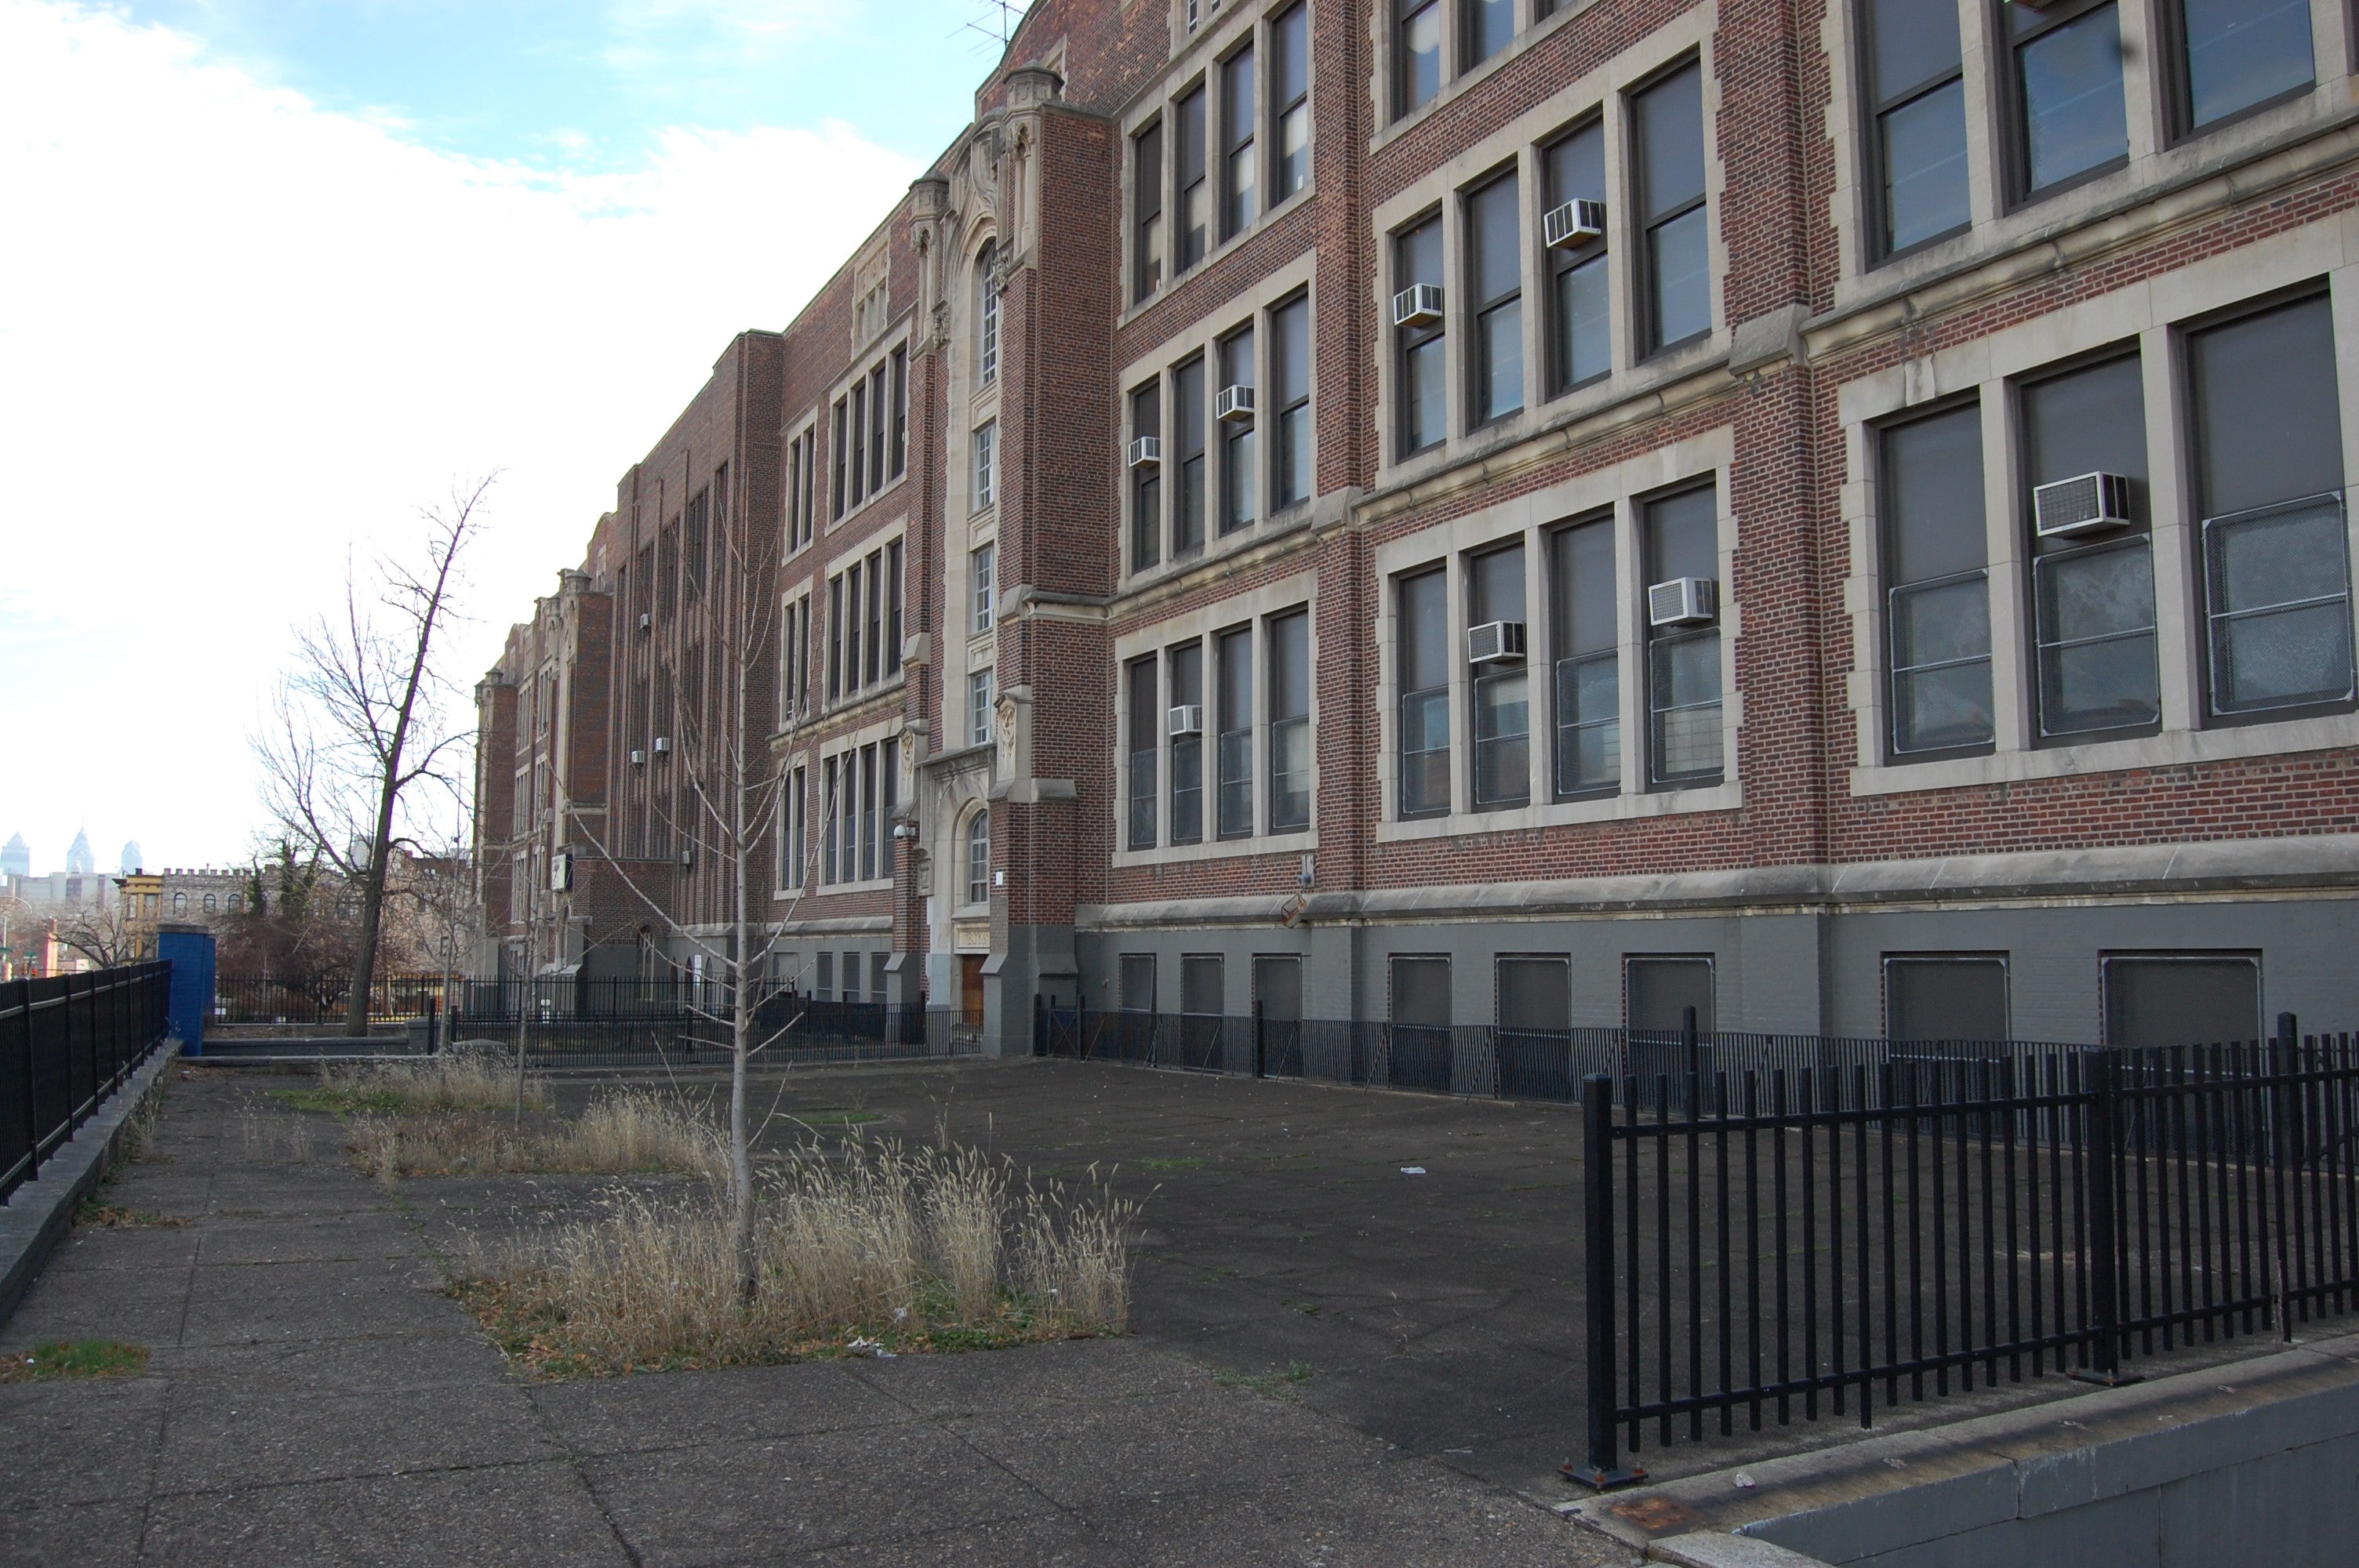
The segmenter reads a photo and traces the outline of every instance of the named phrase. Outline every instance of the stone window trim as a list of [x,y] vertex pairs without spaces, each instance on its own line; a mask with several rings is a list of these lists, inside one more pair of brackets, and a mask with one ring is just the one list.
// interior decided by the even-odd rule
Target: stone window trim
[[[1743,612],[1732,582],[1737,526],[1728,493],[1735,447],[1733,428],[1724,427],[1390,541],[1378,547],[1371,569],[1380,589],[1377,629],[1380,811],[1374,833],[1377,842],[1408,841],[1736,809],[1744,803],[1739,742],[1745,700],[1734,669]],[[1404,819],[1399,813],[1399,650],[1394,583],[1420,568],[1447,562],[1451,650],[1462,654],[1466,628],[1466,557],[1522,538],[1527,553],[1527,647],[1544,652],[1553,645],[1546,569],[1548,535],[1555,527],[1611,513],[1615,529],[1620,699],[1624,740],[1621,784],[1614,793],[1560,801],[1552,799],[1553,710],[1538,670],[1530,713],[1531,805],[1474,810],[1466,760],[1469,673],[1463,657],[1451,658],[1451,803],[1448,812]],[[1649,786],[1638,728],[1647,709],[1641,503],[1707,482],[1715,485],[1718,516],[1723,777],[1719,784],[1684,789]]]
[[1396,113],[1398,29],[1393,23],[1395,0],[1384,0],[1374,32],[1373,79],[1366,88],[1377,111],[1366,149],[1372,154],[1472,92],[1534,49],[1542,48],[1555,33],[1589,10],[1598,0],[1517,0],[1516,34],[1510,42],[1490,58],[1457,70],[1464,31],[1457,15],[1463,9],[1463,0],[1444,0],[1443,48],[1445,52],[1440,89],[1432,100],[1405,113]]
[[[1311,758],[1312,821],[1308,828],[1270,833],[1262,764],[1269,744],[1271,698],[1266,678],[1269,620],[1292,610],[1310,608],[1310,656],[1312,668],[1310,729],[1316,738],[1321,703],[1317,669],[1319,648],[1315,572],[1303,572],[1180,614],[1140,625],[1117,636],[1114,645],[1114,709],[1111,724],[1114,786],[1112,802],[1114,843],[1126,846],[1130,782],[1128,682],[1120,676],[1133,660],[1193,641],[1206,645],[1206,695],[1212,693],[1212,641],[1219,632],[1252,624],[1255,665],[1254,727],[1256,788],[1256,833],[1223,840],[1213,829],[1209,783],[1203,841],[1183,845],[1169,845],[1169,791],[1167,779],[1158,778],[1156,849],[1113,850],[1111,865],[1122,868],[1310,851],[1318,848],[1316,801],[1320,770],[1315,740]],[[1209,727],[1207,780],[1211,780]]]
[[[1485,425],[1473,420],[1470,392],[1470,261],[1463,224],[1445,219],[1443,302],[1452,330],[1444,440],[1438,446],[1404,453],[1397,411],[1403,371],[1397,352],[1374,355],[1381,418],[1379,487],[1414,472],[1448,467],[1472,451],[1537,432],[1562,415],[1571,398],[1585,406],[1614,401],[1671,368],[1684,369],[1726,352],[1731,336],[1724,298],[1728,257],[1723,228],[1724,171],[1716,147],[1720,98],[1708,8],[1698,8],[1650,33],[1546,101],[1462,150],[1375,206],[1371,236],[1375,254],[1388,264],[1392,237],[1431,211],[1457,214],[1466,196],[1511,168],[1518,178],[1523,254],[1524,407]],[[1700,338],[1650,354],[1644,347],[1636,311],[1644,250],[1629,228],[1636,207],[1630,98],[1691,59],[1701,70],[1712,330]],[[1533,373],[1549,362],[1549,312],[1533,306],[1548,297],[1551,277],[1542,228],[1547,149],[1561,136],[1601,116],[1604,130],[1612,371],[1558,392]],[[1370,286],[1382,339],[1391,341],[1392,268],[1380,263]]]
[[914,563],[908,544],[909,519],[905,515],[860,538],[836,541],[836,553],[824,561],[804,587],[812,604],[811,641],[811,699],[804,722],[866,704],[889,692],[904,690],[910,669],[905,659],[888,672],[881,660],[878,679],[832,697],[826,692],[830,602],[829,583],[874,554],[889,561],[894,545],[901,546],[903,579],[901,602],[905,643],[919,601],[910,595],[908,576]]
[[[1271,26],[1294,0],[1261,0],[1256,5],[1231,2],[1175,55],[1161,77],[1134,98],[1122,115],[1121,266],[1123,308],[1115,321],[1116,330],[1166,299],[1180,284],[1199,277],[1277,220],[1316,194],[1315,156],[1321,99],[1315,49],[1323,7],[1343,8],[1348,0],[1310,0],[1312,51],[1307,69],[1314,168],[1301,187],[1272,204],[1266,198],[1276,187],[1272,160],[1276,149],[1264,91],[1269,60]],[[1255,52],[1258,212],[1223,239],[1215,212],[1203,254],[1184,272],[1175,273],[1178,197],[1176,148],[1172,138],[1178,101],[1200,87],[1206,92],[1208,135],[1214,137],[1226,114],[1221,86],[1222,65],[1250,43]],[[1141,295],[1134,286],[1138,267],[1133,149],[1136,135],[1159,119],[1165,129],[1162,162],[1164,261],[1161,283]]]
[[[897,351],[904,356],[904,395],[913,389],[914,360],[913,320],[906,315],[860,352],[856,365],[848,368],[821,398],[814,427],[827,431],[822,441],[829,447],[825,470],[812,498],[815,509],[824,519],[819,532],[831,534],[847,528],[908,483],[916,465],[905,456],[899,473],[888,471],[882,484],[866,491],[858,502],[847,502],[841,515],[835,514],[832,498],[844,454],[833,449],[833,411],[837,401],[849,398],[854,387],[864,386],[880,367],[886,371],[886,385],[891,387],[891,366]],[[909,434],[916,434],[912,420]]]
[[[858,729],[836,734],[815,745],[808,754],[812,833],[824,833],[827,816],[824,778],[826,762],[832,758],[855,758],[864,747],[898,739],[907,725],[904,715],[895,713]],[[816,861],[824,855],[823,847],[815,853],[811,884],[804,895],[815,898],[891,889],[896,883],[892,875],[826,882]],[[893,842],[889,818],[879,823],[880,860],[889,864]],[[897,747],[886,748],[896,770],[899,767]],[[897,809],[909,802],[897,797]]]
[[820,412],[814,408],[788,422],[784,460],[781,467],[783,539],[781,560],[799,555],[818,539],[828,492],[821,471],[821,422]]
[[[2332,218],[2294,232],[2268,247],[2246,247],[1845,384],[1837,394],[1847,453],[1841,499],[1852,564],[1843,589],[1854,629],[1854,664],[1848,681],[1856,742],[1848,793],[1860,797],[2294,752],[2359,744],[2359,712],[2223,721],[2201,718],[2203,643],[2190,466],[2182,460],[2190,420],[2185,335],[2244,307],[2264,307],[2325,278],[2342,362],[2359,343],[2359,263],[2345,263],[2345,222]],[[2037,744],[2029,669],[2028,527],[2019,480],[2022,438],[2014,394],[2017,382],[2111,346],[2139,351],[2150,460],[2147,487],[2162,714],[2160,732],[2074,743]],[[1971,391],[1980,394],[1986,504],[1995,744],[1987,755],[1897,763],[1885,760],[1882,738],[1888,722],[1874,425]],[[2359,472],[2359,398],[2347,389],[2341,408],[2345,473]],[[2346,519],[2359,559],[2359,526]]]
[[1829,5],[1821,35],[1828,59],[1837,62],[1823,128],[1836,156],[1828,216],[1836,233],[1838,253],[1833,308],[1842,313],[1897,287],[1907,287],[2007,252],[2060,226],[2094,218],[2248,150],[2259,150],[2311,119],[2340,114],[2331,85],[2350,79],[2344,65],[2355,40],[2352,18],[2341,0],[2310,0],[2314,80],[2310,91],[2292,92],[2186,135],[2172,135],[2172,85],[2159,0],[2122,0],[2124,83],[2129,142],[2128,166],[2019,201],[2011,200],[2003,123],[2004,22],[1992,0],[1959,0],[1961,19],[1971,223],[1967,231],[1886,257],[1877,255],[1874,239],[1877,208],[1866,137],[1874,133],[1860,57],[1861,29],[1855,3]]

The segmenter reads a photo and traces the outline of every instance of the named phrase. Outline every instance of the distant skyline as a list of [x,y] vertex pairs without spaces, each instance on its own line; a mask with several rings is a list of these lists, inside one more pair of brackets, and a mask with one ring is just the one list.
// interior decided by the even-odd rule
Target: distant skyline
[[0,422],[17,478],[0,611],[0,737],[72,736],[38,765],[21,743],[0,778],[0,828],[52,855],[85,823],[136,824],[150,866],[244,862],[263,827],[247,744],[301,619],[334,601],[347,557],[402,547],[453,481],[499,470],[447,666],[458,703],[613,500],[614,483],[694,394],[734,331],[784,325],[961,128],[997,47],[963,26],[997,14],[984,0],[529,0],[506,5],[442,0],[129,0],[111,7],[0,0],[0,171],[16,228],[60,241],[0,248]]

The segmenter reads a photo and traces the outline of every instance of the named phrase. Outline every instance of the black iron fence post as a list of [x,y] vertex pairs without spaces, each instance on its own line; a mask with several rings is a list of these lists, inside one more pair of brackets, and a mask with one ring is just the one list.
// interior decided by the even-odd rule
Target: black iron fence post
[[2293,1281],[2289,1249],[2303,1245],[2299,1232],[2302,1157],[2308,1141],[2300,1120],[2304,1097],[2296,1077],[2300,1064],[2297,1015],[2287,1011],[2278,1013],[2269,1076],[2277,1081],[2270,1095],[2272,1191],[2275,1199],[2273,1266],[2276,1272],[2271,1292],[2281,1337],[2288,1344],[2294,1340],[2294,1312],[2290,1291]]
[[1263,1003],[1257,996],[1254,1000],[1252,1012],[1254,1066],[1254,1076],[1257,1079],[1266,1078],[1266,1050]]
[[2088,1181],[2089,1254],[2083,1264],[2089,1272],[2092,1341],[2090,1366],[2073,1374],[2079,1379],[2114,1387],[2139,1380],[2123,1371],[2119,1363],[2123,1343],[2121,1288],[2125,1278],[2124,1238],[2119,1208],[2121,1143],[2118,1128],[2118,1097],[2122,1053],[2108,1048],[2094,1054],[2083,1157]]
[[1583,1078],[1585,1279],[1588,1452],[1585,1463],[1566,1463],[1560,1469],[1567,1476],[1602,1490],[1645,1479],[1644,1468],[1620,1465],[1616,1422],[1613,1153],[1613,1080],[1601,1074]]

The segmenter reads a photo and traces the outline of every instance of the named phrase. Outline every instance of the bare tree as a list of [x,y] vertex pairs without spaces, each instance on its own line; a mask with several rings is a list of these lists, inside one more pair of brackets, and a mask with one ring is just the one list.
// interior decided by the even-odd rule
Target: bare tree
[[123,899],[110,904],[90,903],[59,917],[53,929],[56,941],[88,958],[100,968],[108,968],[136,962],[140,957],[138,933],[134,929]]
[[380,557],[366,589],[349,568],[341,617],[321,616],[298,633],[299,663],[280,684],[269,730],[254,742],[263,770],[265,803],[280,827],[310,848],[359,891],[358,927],[346,1017],[347,1034],[365,1035],[389,865],[396,849],[412,845],[413,794],[420,785],[462,794],[465,770],[456,765],[473,728],[452,722],[451,687],[437,667],[438,636],[452,618],[461,557],[475,528],[475,514],[493,480],[486,478],[469,490],[455,486],[448,503],[421,512],[426,525],[416,561]]

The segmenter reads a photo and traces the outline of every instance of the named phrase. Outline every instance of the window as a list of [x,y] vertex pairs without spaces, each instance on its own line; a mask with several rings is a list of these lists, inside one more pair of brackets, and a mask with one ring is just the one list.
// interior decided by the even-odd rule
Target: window
[[684,510],[682,526],[683,603],[693,603],[701,597],[704,585],[707,565],[709,497],[707,492],[700,489],[689,501]]
[[1253,628],[1245,625],[1221,633],[1214,640],[1218,702],[1217,787],[1217,834],[1222,838],[1250,837],[1254,830],[1254,733]]
[[2114,0],[2095,4],[2065,2],[2037,9],[2018,4],[2003,6],[2009,48],[2015,189],[2019,197],[2036,196],[2125,161],[2127,144],[2119,18]]
[[1442,957],[1396,957],[1390,963],[1390,1021],[1397,1026],[1446,1030],[1451,1022],[1450,959]]
[[807,882],[807,775],[805,767],[798,763],[788,773],[781,802],[782,849],[778,885],[781,890],[799,890]]
[[1163,183],[1164,169],[1162,125],[1159,120],[1137,133],[1133,141],[1134,299],[1146,299],[1160,287],[1164,265]]
[[1701,68],[1692,62],[1638,93],[1634,100],[1635,179],[1644,249],[1643,340],[1650,354],[1709,333],[1712,325],[1708,249]]
[[1200,355],[1173,372],[1174,435],[1178,451],[1178,481],[1172,526],[1171,557],[1176,559],[1201,549],[1205,540],[1206,439],[1206,366]]
[[[1131,483],[1132,541],[1131,560],[1133,571],[1143,571],[1159,563],[1161,551],[1161,467],[1159,460],[1134,462],[1130,469]],[[1143,439],[1161,440],[1161,402],[1159,384],[1150,383],[1132,393],[1131,427],[1134,442]]]
[[1447,813],[1451,804],[1449,644],[1446,572],[1438,568],[1399,580],[1397,588],[1400,682],[1399,716],[1400,746],[1399,809],[1403,817]]
[[1468,261],[1475,342],[1472,391],[1475,423],[1487,423],[1520,410],[1524,405],[1523,345],[1521,313],[1521,252],[1517,179],[1511,171],[1476,190],[1466,201]]
[[[1720,783],[1723,767],[1722,725],[1721,638],[1716,618],[1709,622],[1649,626],[1647,677],[1650,782],[1658,786],[1690,786]],[[1717,579],[1718,565],[1716,491],[1709,485],[1644,504],[1647,581],[1650,586],[1685,578]]]
[[967,822],[964,838],[965,864],[965,902],[971,905],[986,904],[990,898],[990,862],[991,857],[990,819],[987,808],[975,811]]
[[[1301,960],[1298,955],[1257,956],[1253,959],[1252,979],[1254,1004],[1263,1022],[1290,1024],[1301,1019]],[[1299,1031],[1288,1031],[1281,1039],[1299,1040]]]
[[1207,179],[1206,96],[1201,85],[1180,99],[1174,106],[1177,140],[1175,151],[1179,221],[1177,254],[1174,259],[1174,276],[1186,273],[1202,259],[1208,247],[1212,197]]
[[831,577],[829,586],[828,698],[851,696],[900,671],[904,606],[902,541],[897,537]]
[[[1527,675],[1520,654],[1469,665],[1473,749],[1472,799],[1476,809],[1527,804],[1529,797],[1529,737]],[[1473,557],[1467,567],[1469,628],[1511,622],[1520,633],[1526,622],[1525,548],[1518,544]]]
[[1514,38],[1516,0],[1463,0],[1465,36],[1462,58],[1468,69],[1484,61],[1506,48]]
[[1980,407],[1969,404],[1886,428],[1879,434],[1891,750],[1896,757],[1990,746],[1995,734]]
[[2342,440],[2332,322],[2328,299],[2318,296],[2192,333],[2187,346],[2196,503],[2201,517],[2202,585],[2207,627],[2206,689],[2210,714],[2226,719],[2351,701],[2354,696],[2347,531],[2343,497]]
[[1151,655],[1131,661],[1126,669],[1129,748],[1128,846],[1132,850],[1153,848],[1157,841],[1157,761],[1161,741],[1164,710],[1159,702],[1158,657]]
[[[1430,319],[1397,326],[1401,366],[1400,444],[1404,456],[1441,443],[1447,434],[1445,312],[1436,311]],[[1442,228],[1437,216],[1395,236],[1394,286],[1397,292],[1422,284],[1440,291],[1443,278]]]
[[[1611,294],[1605,234],[1586,243],[1549,248],[1551,385],[1560,394],[1607,373],[1611,368]],[[1544,165],[1549,211],[1581,199],[1606,203],[1603,123],[1594,120],[1545,149]]]
[[1201,643],[1190,643],[1172,647],[1168,654],[1169,700],[1173,709],[1192,708],[1193,731],[1170,737],[1170,842],[1177,845],[1201,841],[1203,776],[1201,741],[1203,687]]
[[985,669],[971,673],[969,678],[969,725],[968,744],[984,745],[991,741],[995,694],[995,671]]
[[832,885],[843,879],[844,871],[840,853],[846,808],[845,763],[849,759],[845,756],[828,757],[823,763],[824,793],[821,829],[821,881]]
[[1561,1032],[1571,1026],[1570,959],[1563,956],[1502,956],[1495,960],[1497,1022],[1500,1030],[1517,1032]]
[[848,427],[850,443],[845,461],[848,473],[847,505],[856,507],[867,494],[867,455],[868,449],[867,383],[864,378],[854,382],[848,395]]
[[175,892],[172,900],[172,910],[176,916],[185,914],[187,907],[187,894],[182,892]]
[[2146,444],[2141,361],[2134,353],[2026,385],[2020,396],[2027,487],[2100,471],[2130,479],[2132,518],[2124,529],[2034,541],[2032,564],[2038,722],[2042,738],[2063,738],[2153,728],[2160,718],[2151,550],[2145,518]]
[[1307,297],[1299,297],[1271,312],[1270,373],[1276,449],[1271,454],[1271,509],[1275,512],[1310,498],[1313,485],[1311,460],[1310,313]]
[[987,543],[971,551],[970,565],[972,604],[970,635],[979,635],[991,630],[995,622],[995,544]]
[[878,875],[877,856],[879,837],[880,789],[878,761],[875,747],[862,747],[859,752],[859,875],[864,879],[874,879]]
[[1616,790],[1620,778],[1620,676],[1614,523],[1610,515],[1561,529],[1549,535],[1556,741],[1555,793],[1561,799]]
[[209,914],[217,912],[217,894],[208,893],[203,896],[203,912]]
[[1119,1009],[1125,1012],[1151,1014],[1155,1011],[1157,961],[1153,954],[1122,954],[1119,958]]
[[987,386],[995,381],[998,370],[999,335],[999,295],[996,277],[996,242],[987,242],[981,249],[975,266],[975,283],[977,333],[977,384]]
[[1395,0],[1398,7],[1396,40],[1396,115],[1407,115],[1434,99],[1439,93],[1441,79],[1442,0]]
[[1309,54],[1306,5],[1297,4],[1276,19],[1270,29],[1271,72],[1269,92],[1273,120],[1272,206],[1304,188],[1310,174],[1310,135],[1309,101]]
[[818,460],[816,428],[808,428],[789,444],[786,494],[787,514],[786,548],[788,554],[808,545],[814,535],[813,489]]
[[[1223,535],[1252,525],[1256,514],[1256,423],[1254,410],[1249,406],[1221,421],[1221,530]],[[1229,387],[1241,387],[1250,395],[1256,387],[1254,330],[1248,327],[1222,341],[1218,346],[1221,383],[1224,394]]]
[[901,669],[903,648],[904,578],[903,541],[897,537],[886,544],[885,554],[885,571],[886,611],[885,630],[884,667],[886,676],[897,675]]
[[828,1000],[833,998],[835,972],[835,954],[822,951],[816,955],[814,996],[816,1000]]
[[1894,1043],[2004,1043],[2010,1039],[2007,963],[2004,956],[1887,954],[1884,959],[1886,1037]]
[[903,346],[895,348],[889,359],[891,395],[890,456],[888,470],[890,476],[897,478],[905,472],[907,464],[908,407],[908,349]]
[[1268,621],[1270,730],[1269,824],[1273,833],[1306,828],[1310,823],[1311,798],[1310,670],[1308,611],[1295,611]]
[[1958,7],[1954,0],[1865,0],[1862,12],[1864,65],[1876,254],[1887,256],[1962,230],[1970,222],[1964,93]]
[[831,503],[832,517],[839,519],[844,515],[847,503],[846,480],[847,461],[847,402],[839,398],[833,406],[832,429]]
[[973,438],[973,468],[971,510],[978,513],[993,506],[995,501],[995,446],[996,426],[995,420],[987,421],[974,430]]
[[810,606],[808,595],[787,602],[782,611],[781,620],[779,690],[779,717],[782,725],[801,717],[807,698],[809,683],[809,628]]
[[1257,195],[1254,51],[1247,46],[1222,65],[1223,201],[1222,237],[1226,240],[1248,225],[1256,214]]
[[1628,956],[1625,961],[1626,1028],[1634,1034],[1653,1035],[1658,1041],[1679,1038],[1684,1030],[1687,1010],[1693,1009],[1698,1035],[1708,1038],[1715,1030],[1712,959],[1701,957]]
[[887,474],[889,438],[893,422],[889,420],[887,403],[888,366],[879,365],[871,373],[869,380],[870,436],[869,445],[870,461],[869,492],[873,494],[882,489]]
[[2180,134],[2204,129],[2279,97],[2307,89],[2314,80],[2310,13],[2307,0],[2179,0],[2164,7],[2176,46],[2175,120]]
[[2104,1044],[2116,1047],[2141,1048],[2252,1042],[2262,1038],[2259,958],[2252,954],[2170,953],[2141,955],[2104,955],[2100,959],[2105,1018]]

